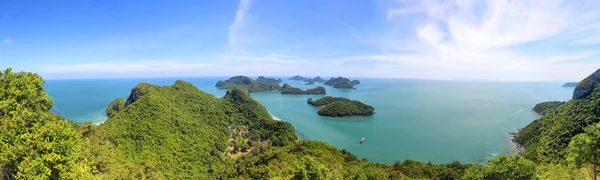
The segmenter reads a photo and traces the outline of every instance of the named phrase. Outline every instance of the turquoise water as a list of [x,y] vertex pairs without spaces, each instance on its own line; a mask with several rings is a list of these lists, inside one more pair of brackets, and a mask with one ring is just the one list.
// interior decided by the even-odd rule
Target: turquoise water
[[[283,120],[292,123],[303,139],[324,141],[341,149],[346,149],[359,157],[382,163],[392,163],[398,160],[412,159],[437,163],[446,163],[456,160],[466,163],[480,163],[490,158],[506,152],[507,146],[506,133],[526,125],[538,117],[529,111],[537,103],[544,101],[570,99],[573,89],[560,87],[563,83],[551,82],[481,82],[359,78],[362,84],[358,85],[356,90],[342,90],[326,87],[328,95],[345,97],[362,101],[375,107],[376,114],[370,117],[347,119],[337,119],[318,116],[315,108],[306,103],[306,99],[324,97],[320,95],[282,95],[278,93],[251,93],[253,97],[265,106],[269,112]],[[100,122],[105,119],[104,110],[111,101],[118,97],[126,98],[132,87],[141,82],[146,82],[159,85],[171,85],[176,78],[163,78],[159,79],[117,79],[95,80],[47,80],[46,87],[49,93],[55,100],[55,111],[76,122],[92,121]],[[226,92],[214,87],[215,82],[226,77],[208,77],[204,78],[179,78],[193,83],[202,90],[221,98]],[[306,85],[299,81],[286,81],[293,86],[305,89],[315,87],[320,84]],[[363,137],[367,139],[364,144],[357,143]]]

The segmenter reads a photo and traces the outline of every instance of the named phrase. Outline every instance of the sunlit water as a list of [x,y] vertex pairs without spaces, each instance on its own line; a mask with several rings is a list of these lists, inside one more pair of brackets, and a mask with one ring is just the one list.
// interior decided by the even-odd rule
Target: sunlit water
[[[346,149],[359,157],[382,163],[392,163],[397,160],[413,159],[421,161],[431,161],[435,163],[447,163],[455,160],[465,163],[481,163],[489,158],[506,152],[507,146],[506,133],[526,125],[538,117],[529,111],[537,103],[544,101],[570,99],[573,89],[560,87],[561,82],[487,82],[381,79],[358,78],[362,83],[354,90],[342,90],[326,87],[328,95],[344,97],[361,101],[375,107],[376,114],[370,117],[346,119],[337,119],[318,116],[315,108],[305,103],[308,98],[318,99],[323,95],[284,95],[277,93],[251,93],[253,97],[265,106],[273,115],[293,124],[303,139],[324,141],[341,149]],[[171,85],[177,78],[158,78],[152,79],[63,80],[50,80],[46,82],[46,89],[56,102],[54,111],[76,122],[92,121],[98,123],[105,119],[104,111],[108,104],[118,97],[127,98],[132,87],[141,82],[145,82],[160,85]],[[226,77],[207,77],[205,78],[179,78],[193,83],[203,91],[221,98],[226,92],[214,87],[215,83]],[[321,84],[307,85],[300,81],[285,81],[292,85],[303,89],[315,87]],[[360,144],[358,140],[365,137],[367,142]]]

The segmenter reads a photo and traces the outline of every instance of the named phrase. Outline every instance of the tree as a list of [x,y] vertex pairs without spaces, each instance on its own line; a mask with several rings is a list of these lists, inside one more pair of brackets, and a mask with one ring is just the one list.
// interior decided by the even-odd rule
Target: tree
[[0,73],[0,174],[2,178],[11,179],[57,179],[61,178],[70,179],[91,179],[91,163],[89,159],[89,152],[88,143],[84,140],[79,132],[73,128],[72,124],[50,112],[54,101],[48,96],[43,87],[44,82],[40,76],[34,73],[20,72],[13,72],[10,68]]
[[490,164],[488,165],[474,165],[467,169],[462,179],[474,180],[489,179],[502,179],[521,180],[538,179],[537,174],[536,167],[535,163],[527,159],[522,156],[502,156],[489,160]]
[[576,167],[580,168],[585,167],[592,179],[597,180],[599,170],[600,166],[600,124],[592,125],[585,129],[585,133],[579,134],[574,137],[569,144],[567,151],[567,160]]

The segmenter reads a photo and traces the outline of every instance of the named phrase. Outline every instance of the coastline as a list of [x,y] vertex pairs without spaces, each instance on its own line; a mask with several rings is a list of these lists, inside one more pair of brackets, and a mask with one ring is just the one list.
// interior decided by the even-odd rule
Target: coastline
[[540,117],[541,119],[542,115],[534,111],[533,107],[530,111],[536,115],[537,115],[539,119]]
[[272,118],[273,120],[278,121],[283,121],[281,119],[277,117],[270,113],[269,114]]

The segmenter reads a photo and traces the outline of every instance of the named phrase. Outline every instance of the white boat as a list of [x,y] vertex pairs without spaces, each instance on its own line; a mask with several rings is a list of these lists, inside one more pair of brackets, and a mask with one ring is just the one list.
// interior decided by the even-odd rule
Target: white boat
[[362,138],[360,142],[360,143],[364,143],[366,139],[364,138]]

